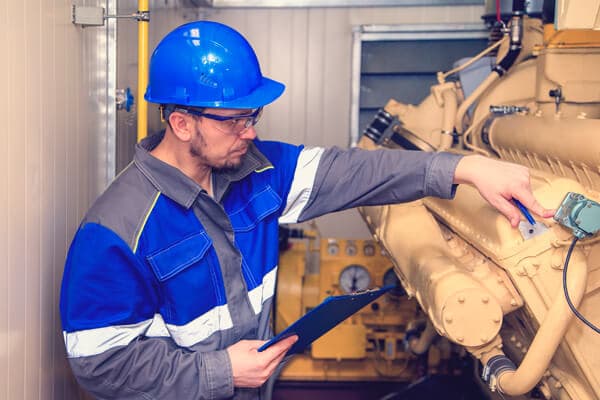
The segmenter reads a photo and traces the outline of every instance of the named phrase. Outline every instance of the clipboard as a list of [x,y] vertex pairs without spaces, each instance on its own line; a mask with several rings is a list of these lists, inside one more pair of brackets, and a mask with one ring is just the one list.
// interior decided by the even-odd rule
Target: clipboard
[[396,286],[389,285],[382,288],[377,288],[345,295],[330,296],[325,299],[318,305],[263,345],[258,350],[260,353],[273,344],[287,337],[294,335],[298,335],[298,340],[290,349],[287,353],[287,355],[299,353],[303,352],[306,347],[314,341],[336,326],[341,322]]

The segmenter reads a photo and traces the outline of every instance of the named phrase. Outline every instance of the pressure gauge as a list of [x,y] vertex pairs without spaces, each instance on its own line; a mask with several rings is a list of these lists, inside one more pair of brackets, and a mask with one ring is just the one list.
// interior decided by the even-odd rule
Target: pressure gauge
[[355,256],[357,253],[357,249],[356,244],[352,241],[348,241],[346,245],[345,251],[347,256]]
[[393,266],[385,272],[383,279],[383,286],[395,286],[389,293],[391,294],[400,296],[405,294],[405,290],[404,290],[398,277],[395,272]]
[[334,256],[338,255],[339,251],[339,245],[337,242],[333,241],[329,241],[327,245],[327,254],[333,256]]
[[356,264],[351,264],[343,269],[339,277],[339,284],[342,290],[347,293],[351,293],[367,289],[369,288],[371,282],[371,278],[368,271],[364,266]]
[[372,243],[365,243],[363,247],[363,252],[365,256],[374,256],[375,254],[375,245]]

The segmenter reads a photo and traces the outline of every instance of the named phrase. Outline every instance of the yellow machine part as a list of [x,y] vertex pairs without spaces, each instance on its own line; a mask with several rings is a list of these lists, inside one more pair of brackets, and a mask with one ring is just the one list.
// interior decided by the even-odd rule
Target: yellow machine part
[[[284,380],[353,381],[383,380],[388,381],[408,381],[416,378],[415,356],[405,351],[402,343],[407,326],[419,315],[416,302],[397,291],[385,295],[346,320],[314,342],[309,350],[292,358],[283,370],[279,379]],[[347,293],[349,282],[346,278],[349,273],[360,273],[363,280],[359,283],[368,287],[383,286],[384,280],[393,275],[393,264],[378,244],[373,241],[337,239],[293,241],[288,250],[283,251],[280,258],[276,304],[276,329],[278,333],[328,296]],[[443,362],[441,355],[436,367]]]
[[[565,300],[562,276],[568,248],[573,237],[572,231],[551,219],[537,221],[544,228],[536,235],[514,228],[471,187],[461,184],[453,200],[425,199],[405,204],[360,208],[361,213],[375,239],[392,259],[395,271],[409,295],[416,299],[437,333],[456,345],[461,345],[484,364],[494,356],[506,356],[515,364],[516,370],[504,373],[489,383],[490,389],[514,397],[532,399],[531,389],[546,399],[591,400],[600,399],[600,336],[573,315]],[[384,109],[400,121],[391,130],[424,151],[449,151],[467,155],[476,153],[525,165],[531,169],[534,195],[545,208],[557,208],[568,191],[579,193],[594,201],[600,200],[600,33],[592,30],[555,30],[537,20],[525,20],[524,25],[523,50],[516,62],[503,77],[493,72],[465,99],[460,84],[442,82],[448,74],[438,73],[440,84],[432,87],[431,94],[419,105],[404,104],[392,98]],[[572,253],[567,276],[568,290],[575,307],[593,324],[600,326],[600,237],[581,240]],[[364,136],[358,146],[368,149],[398,146],[388,139],[377,145]],[[446,138],[452,114],[455,139],[449,147]],[[502,58],[507,45],[503,42],[497,57]],[[491,106],[507,109],[503,112],[491,111]]]

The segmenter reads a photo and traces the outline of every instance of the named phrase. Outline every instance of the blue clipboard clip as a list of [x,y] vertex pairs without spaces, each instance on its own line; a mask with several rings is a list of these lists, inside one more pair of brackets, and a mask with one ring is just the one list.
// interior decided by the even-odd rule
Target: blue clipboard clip
[[287,337],[294,335],[298,335],[298,340],[290,349],[287,353],[289,355],[303,352],[306,347],[347,318],[355,313],[390,290],[396,287],[395,285],[389,285],[384,287],[371,289],[345,295],[333,296],[329,296],[318,305],[270,340],[263,344],[257,351],[262,352],[270,346]]

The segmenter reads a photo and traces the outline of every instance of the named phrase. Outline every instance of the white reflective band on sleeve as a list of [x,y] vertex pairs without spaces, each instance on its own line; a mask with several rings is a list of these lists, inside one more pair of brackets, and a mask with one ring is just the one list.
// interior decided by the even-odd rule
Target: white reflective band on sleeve
[[164,320],[159,313],[155,314],[151,324],[148,328],[145,334],[146,337],[169,337],[170,335],[165,324]]
[[136,324],[98,328],[68,333],[63,332],[68,358],[97,355],[113,348],[127,345],[138,336],[143,335],[153,320],[150,319]]
[[279,219],[279,223],[285,224],[297,222],[300,215],[309,200],[313,187],[316,174],[319,163],[324,150],[323,148],[315,147],[316,148],[304,149],[300,152],[298,159],[291,189],[286,202],[286,207],[282,215]]
[[261,284],[249,292],[249,298],[254,311],[257,316],[262,310],[262,306],[264,302],[272,297],[274,293],[275,285],[275,281],[277,274],[277,266],[275,268],[265,275]]
[[208,338],[215,332],[232,328],[233,325],[227,304],[215,307],[199,317],[184,325],[179,326],[170,324],[167,324],[167,328],[171,334],[171,336],[178,345],[188,347]]
[[157,314],[151,319],[135,324],[91,329],[68,333],[63,331],[68,357],[72,358],[97,355],[113,348],[128,345],[131,341],[140,336],[153,337],[171,337],[180,346],[188,347],[208,338],[217,331],[229,329],[233,326],[230,313],[226,304],[214,308],[188,323],[180,326],[171,324],[165,324],[161,315]]

